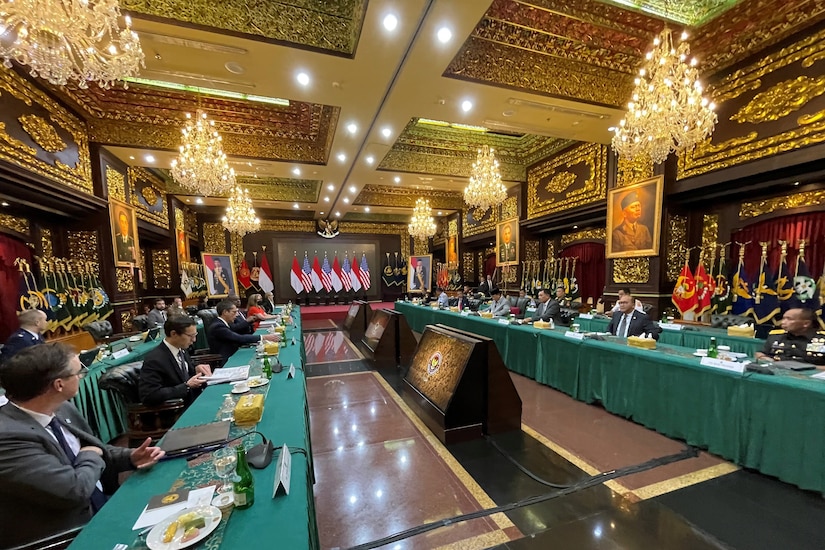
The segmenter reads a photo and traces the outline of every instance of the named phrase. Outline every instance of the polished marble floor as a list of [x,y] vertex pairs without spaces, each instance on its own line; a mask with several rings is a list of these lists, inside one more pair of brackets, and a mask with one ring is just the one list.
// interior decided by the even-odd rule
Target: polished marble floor
[[629,466],[679,452],[685,445],[518,375],[511,376],[523,402],[522,431],[444,447],[412,413],[398,396],[401,378],[399,372],[374,372],[360,358],[340,360],[344,343],[336,335],[316,334],[305,334],[308,356],[312,345],[314,362],[306,367],[316,478],[315,495],[322,548],[349,548],[442,519],[513,503],[542,494],[548,497],[543,502],[444,527],[376,547],[396,549],[460,548],[541,549],[547,548],[594,549],[780,549],[825,548],[825,500],[821,497],[735,466],[706,453],[565,495],[520,471],[505,454],[539,479],[561,486],[573,485],[599,472]]

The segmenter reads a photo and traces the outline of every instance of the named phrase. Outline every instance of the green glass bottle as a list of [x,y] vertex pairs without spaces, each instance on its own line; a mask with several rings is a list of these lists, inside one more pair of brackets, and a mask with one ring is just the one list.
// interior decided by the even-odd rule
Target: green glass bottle
[[711,337],[710,340],[708,349],[707,356],[713,358],[717,358],[718,354],[717,343],[715,337]]
[[242,443],[236,447],[237,458],[236,475],[233,487],[234,506],[239,509],[245,509],[251,507],[254,502],[254,480],[246,459],[245,447]]
[[264,356],[263,367],[263,374],[267,379],[271,379],[272,377],[272,372],[270,360],[268,356],[266,356],[265,358]]

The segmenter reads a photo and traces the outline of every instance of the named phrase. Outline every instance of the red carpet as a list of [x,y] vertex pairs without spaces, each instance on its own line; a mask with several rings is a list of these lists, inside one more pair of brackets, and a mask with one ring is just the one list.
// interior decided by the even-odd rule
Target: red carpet
[[[327,305],[305,306],[301,306],[301,315],[302,321],[307,320],[320,320],[324,319],[341,320],[345,318],[350,306],[349,304],[343,304],[341,305]],[[394,309],[394,302],[371,302],[370,306],[372,310],[384,308]]]

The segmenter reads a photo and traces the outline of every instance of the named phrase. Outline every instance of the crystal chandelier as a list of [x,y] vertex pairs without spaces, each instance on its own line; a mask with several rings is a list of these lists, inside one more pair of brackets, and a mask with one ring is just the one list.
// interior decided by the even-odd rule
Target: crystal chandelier
[[233,186],[227,207],[226,214],[222,219],[222,224],[224,228],[231,232],[242,236],[248,233],[257,232],[260,228],[260,221],[255,212],[247,189],[243,189],[239,186]]
[[631,158],[647,155],[656,163],[663,162],[671,152],[680,153],[693,147],[712,133],[717,118],[714,112],[715,105],[702,96],[703,88],[699,81],[695,57],[688,61],[689,51],[686,32],[682,33],[679,44],[675,46],[671,31],[666,27],[654,41],[654,49],[646,54],[646,60],[635,82],[635,86],[626,116],[615,130],[611,146],[620,156]]
[[507,191],[502,182],[498,167],[498,162],[495,158],[494,150],[485,145],[478,152],[477,160],[473,165],[469,184],[464,191],[464,200],[470,207],[475,207],[482,213],[492,206],[503,202],[507,196]]
[[434,235],[436,231],[436,225],[431,215],[431,209],[429,201],[423,198],[418,198],[415,205],[411,222],[408,227],[409,234],[415,238],[425,240]]
[[117,0],[14,0],[0,3],[0,56],[7,68],[12,68],[12,60],[29,67],[31,76],[39,76],[58,86],[65,86],[69,80],[75,80],[81,88],[86,88],[89,81],[97,81],[100,86],[108,90],[115,81],[137,74],[139,68],[144,66],[144,57],[137,34],[131,30],[131,19],[126,16],[124,29],[117,24],[121,14]]
[[191,114],[186,113],[187,121],[182,131],[183,137],[183,144],[179,147],[180,156],[172,162],[171,170],[174,180],[190,191],[206,196],[222,194],[235,186],[235,171],[229,167],[226,156],[222,149],[220,136],[214,127],[214,121],[208,119],[205,112],[198,110],[193,121]]

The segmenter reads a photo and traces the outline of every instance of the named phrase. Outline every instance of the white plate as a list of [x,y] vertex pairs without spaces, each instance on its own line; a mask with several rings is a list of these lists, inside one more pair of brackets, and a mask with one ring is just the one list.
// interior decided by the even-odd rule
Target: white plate
[[232,394],[241,394],[246,393],[251,389],[249,388],[243,389],[233,388],[231,391]]
[[[221,518],[221,512],[216,506],[200,506],[193,508],[185,509],[168,517],[154,526],[147,536],[146,543],[150,550],[175,550],[189,547],[199,542],[207,537],[216,529],[220,522]],[[168,543],[163,543],[163,535],[170,524],[181,516],[190,512],[195,512],[204,517],[206,525],[200,529],[199,535],[193,539],[182,544],[180,540],[183,536],[183,530],[179,527],[172,541]]]
[[129,341],[134,342],[136,342],[142,340],[142,336],[140,335],[137,335],[129,337]]
[[695,352],[691,355],[698,357],[707,357],[707,354],[701,354],[697,352]]
[[270,383],[270,380],[265,378],[261,378],[255,381],[251,380],[249,382],[249,387],[251,388],[255,388],[264,386]]

